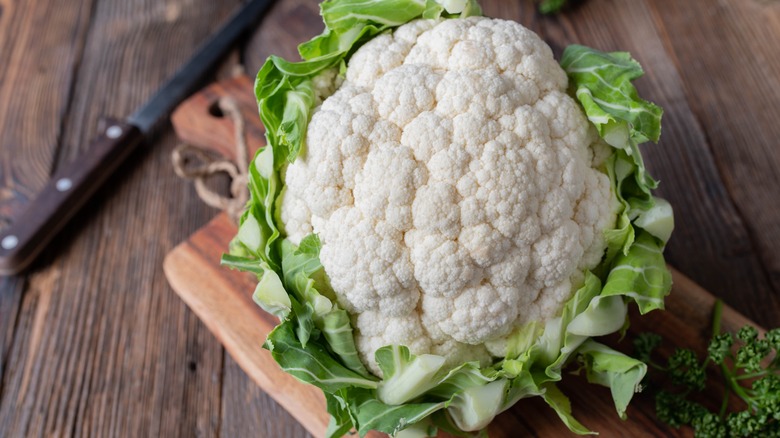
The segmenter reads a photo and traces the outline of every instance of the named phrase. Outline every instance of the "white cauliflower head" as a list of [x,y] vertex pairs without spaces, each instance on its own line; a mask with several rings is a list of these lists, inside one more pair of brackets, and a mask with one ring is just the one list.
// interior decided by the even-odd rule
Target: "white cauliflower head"
[[364,363],[379,376],[373,352],[388,344],[407,345],[413,354],[433,353],[444,356],[452,365],[471,360],[490,361],[486,342],[497,346],[516,326],[555,317],[586,270],[597,266],[606,248],[602,231],[615,225],[614,198],[607,175],[600,171],[597,137],[577,103],[566,94],[567,78],[548,47],[536,34],[512,21],[475,17],[463,20],[415,21],[365,43],[350,59],[345,81],[315,110],[308,127],[306,151],[287,168],[281,215],[288,237],[295,243],[311,232],[318,232],[322,245],[320,258],[340,303],[353,317],[357,349]]

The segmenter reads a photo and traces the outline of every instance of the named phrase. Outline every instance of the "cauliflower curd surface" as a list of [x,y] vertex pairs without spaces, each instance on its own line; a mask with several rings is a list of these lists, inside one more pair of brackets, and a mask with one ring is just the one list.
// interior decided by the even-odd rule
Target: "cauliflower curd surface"
[[414,355],[429,353],[444,356],[451,365],[473,360],[489,363],[491,355],[502,356],[501,340],[522,324],[554,318],[582,278],[582,271],[596,267],[606,247],[602,231],[615,225],[614,199],[608,176],[600,170],[603,146],[577,103],[566,94],[567,78],[547,45],[534,33],[512,21],[475,17],[463,20],[415,21],[365,43],[351,58],[343,84],[315,110],[308,127],[306,149],[286,171],[281,216],[288,237],[296,244],[309,233],[318,232],[322,245],[320,259],[342,306],[352,315],[357,349],[363,362],[377,375],[382,375],[374,359],[375,350],[389,344],[407,345]]

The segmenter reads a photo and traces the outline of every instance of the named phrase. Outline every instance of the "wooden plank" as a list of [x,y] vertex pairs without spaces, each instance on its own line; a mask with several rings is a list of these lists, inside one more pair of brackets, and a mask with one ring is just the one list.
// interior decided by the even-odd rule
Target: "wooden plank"
[[[712,155],[746,232],[736,249],[719,254],[725,259],[738,258],[748,251],[757,253],[760,269],[751,271],[750,275],[761,279],[764,285],[755,285],[751,282],[718,284],[711,279],[704,284],[726,297],[737,306],[755,317],[757,321],[774,326],[780,324],[780,253],[776,250],[780,244],[780,210],[776,201],[780,198],[780,152],[777,141],[780,136],[780,104],[780,43],[780,4],[773,2],[728,0],[713,3],[705,0],[678,2],[671,0],[647,0],[649,14],[657,25],[665,47],[679,70],[682,83],[680,95],[685,97],[706,135]],[[751,300],[741,300],[746,289],[751,289]]]
[[[683,80],[687,68],[706,58],[707,54],[697,55],[694,62],[678,63],[675,55],[667,50],[665,40],[669,38],[656,28],[652,12],[646,2],[624,2],[617,8],[611,1],[589,1],[570,13],[544,21],[543,32],[554,47],[561,49],[574,41],[609,51],[622,50],[631,52],[645,68],[646,76],[637,82],[640,94],[658,103],[665,110],[662,139],[658,145],[646,145],[643,152],[650,171],[661,182],[658,193],[669,200],[675,208],[676,230],[666,250],[667,261],[737,308],[753,317],[761,324],[772,326],[780,324],[780,302],[763,269],[757,246],[751,236],[754,231],[721,178],[721,161],[714,156],[711,147],[713,137],[700,122],[697,110],[685,99],[687,86]],[[708,46],[710,40],[701,38],[695,42],[689,38],[690,45]],[[684,9],[690,2],[678,2],[676,7]],[[663,16],[676,15],[664,8]],[[780,235],[773,239],[766,235],[768,241],[778,242]],[[743,192],[738,199],[752,198]],[[674,40],[687,38],[675,34]],[[751,299],[744,300],[747,290]],[[687,59],[695,59],[690,52]]]
[[[0,394],[2,394],[3,382],[2,378],[5,374],[5,370],[12,346],[15,328],[21,304],[22,297],[26,284],[25,278],[21,277],[5,277],[0,279]],[[0,416],[0,425],[4,424]]]
[[[56,155],[58,141],[61,135],[61,117],[67,110],[78,65],[85,42],[94,0],[86,0],[63,5],[53,0],[45,0],[25,3],[0,0],[0,66],[0,134],[0,228],[4,228],[46,182]],[[5,385],[2,379],[8,369],[22,298],[28,281],[23,277],[0,279],[0,395]],[[53,10],[58,10],[58,25],[43,26]],[[0,414],[0,425],[4,424]]]
[[[26,203],[46,183],[57,154],[57,146],[62,133],[62,117],[67,112],[73,91],[73,85],[84,46],[95,0],[85,0],[63,4],[55,0],[44,0],[24,3],[1,0],[0,6],[0,79],[0,131],[3,135],[0,156],[0,226],[19,213]],[[52,11],[57,11],[54,17]]]
[[225,353],[225,357],[222,399],[222,418],[220,430],[220,436],[227,437],[245,437],[249,436],[266,437],[295,437],[308,438],[312,436],[302,425],[258,386],[254,383],[229,354]]
[[[167,289],[158,267],[166,250],[166,242],[176,241],[201,224],[212,212],[194,202],[180,204],[165,216],[174,221],[170,226],[149,226],[144,217],[154,217],[167,208],[164,195],[152,202],[138,189],[148,183],[142,173],[138,173],[120,191],[130,203],[114,202],[109,204],[110,213],[88,222],[87,241],[79,239],[69,244],[65,260],[31,277],[31,285],[25,292],[5,375],[0,411],[0,421],[11,436],[66,434],[109,436],[114,435],[145,436],[216,435],[219,423],[219,399],[222,350],[197,319]],[[189,189],[171,177],[166,177],[161,183],[162,193],[183,192]],[[166,157],[160,157],[155,165],[159,170],[168,165]],[[147,211],[133,214],[130,210],[146,204]],[[174,139],[167,137],[168,148]],[[92,267],[82,273],[82,266]]]
[[[0,428],[9,436],[77,435],[108,436],[217,436],[220,425],[221,403],[222,348],[199,321],[168,288],[159,268],[165,253],[215,213],[200,203],[189,185],[175,177],[170,169],[170,152],[177,139],[167,130],[149,150],[133,158],[54,244],[59,253],[46,268],[32,274],[19,311],[0,392]],[[100,115],[125,115],[149,96],[232,11],[239,1],[196,3],[99,0],[73,91],[71,110],[47,123],[65,123],[58,164],[74,160],[94,133]],[[58,4],[49,8],[50,15],[66,7]],[[65,26],[52,19],[47,26]]]

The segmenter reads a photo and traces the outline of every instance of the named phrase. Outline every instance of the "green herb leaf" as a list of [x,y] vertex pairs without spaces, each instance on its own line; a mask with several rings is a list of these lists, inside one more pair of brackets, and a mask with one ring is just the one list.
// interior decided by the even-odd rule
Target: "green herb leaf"
[[563,7],[567,5],[568,0],[542,0],[539,5],[539,11],[544,14],[554,14],[560,12]]
[[633,342],[634,350],[634,355],[640,360],[645,363],[651,363],[652,352],[662,343],[662,337],[656,333],[648,332],[642,332],[644,333],[639,333]]
[[[696,437],[751,437],[755,436],[770,437],[780,436],[780,363],[774,339],[779,329],[773,329],[762,338],[754,327],[746,326],[739,330],[736,337],[739,344],[735,355],[733,351],[734,337],[728,333],[719,333],[722,303],[717,300],[713,312],[713,338],[710,342],[707,359],[700,361],[692,349],[677,349],[664,365],[654,363],[646,353],[644,360],[655,368],[663,371],[673,386],[673,390],[661,389],[656,392],[656,414],[660,420],[676,428],[687,425],[693,427]],[[707,386],[706,368],[710,361],[718,366],[726,388],[719,413],[711,412],[693,399]],[[733,412],[727,412],[733,394],[744,402],[744,409]],[[647,343],[639,340],[638,344]]]

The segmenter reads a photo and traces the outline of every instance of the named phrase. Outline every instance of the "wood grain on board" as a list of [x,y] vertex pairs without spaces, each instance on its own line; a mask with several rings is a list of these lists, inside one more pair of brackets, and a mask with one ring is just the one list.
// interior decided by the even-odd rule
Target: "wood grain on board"
[[[167,128],[115,176],[27,275],[0,279],[0,429],[7,436],[192,436],[241,436],[300,437],[305,429],[251,382],[198,319],[169,288],[160,269],[165,254],[210,220],[216,212],[201,203],[190,185],[174,177],[168,156],[178,139]],[[645,148],[653,175],[662,180],[661,192],[673,202],[679,224],[666,255],[675,267],[764,326],[780,326],[778,207],[778,103],[780,2],[763,0],[588,0],[556,17],[538,15],[531,0],[481,0],[486,14],[517,20],[541,34],[558,53],[569,43],[582,42],[607,50],[630,50],[643,64],[648,75],[639,81],[639,92],[666,108],[662,143]],[[104,116],[123,117],[148,97],[229,14],[239,1],[172,0],[160,1],[124,0],[0,0],[0,193],[0,228],[13,219],[61,165],[78,159]],[[322,31],[316,0],[279,0],[245,46],[225,61],[226,72],[242,61],[251,75],[271,52],[292,58],[298,43]],[[529,430],[518,417],[501,427]]]
[[[250,122],[245,124],[247,145],[250,159],[258,148],[265,144],[264,139],[264,129],[259,121],[256,100],[252,92],[253,88],[253,80],[245,75],[239,75],[230,80],[224,80],[210,85],[181,104],[171,116],[171,121],[178,137],[185,143],[211,151],[219,156],[235,160],[236,148],[235,128],[232,119],[223,114],[219,106],[220,97],[226,96],[231,98],[235,101],[243,119]],[[177,129],[177,127],[186,127],[186,129]]]

